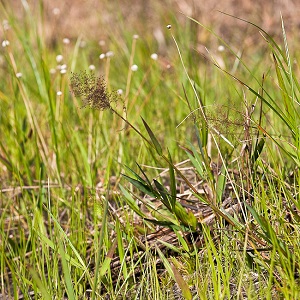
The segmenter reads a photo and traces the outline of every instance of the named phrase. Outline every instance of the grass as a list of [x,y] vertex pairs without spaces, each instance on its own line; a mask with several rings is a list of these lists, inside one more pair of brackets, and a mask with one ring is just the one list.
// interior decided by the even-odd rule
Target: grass
[[[168,54],[153,61],[150,57],[158,48],[154,41],[131,36],[125,29],[121,39],[112,38],[108,45],[115,55],[99,60],[100,51],[93,40],[81,49],[79,39],[68,45],[61,43],[50,49],[44,39],[43,6],[32,19],[29,7],[22,25],[8,8],[1,7],[2,17],[9,21],[10,29],[2,32],[9,44],[0,51],[2,56],[0,89],[1,109],[0,173],[1,233],[0,253],[1,269],[0,286],[1,296],[11,299],[121,299],[230,299],[299,299],[299,112],[299,70],[293,65],[298,58],[289,47],[283,23],[282,30],[283,41],[277,41],[257,26],[266,45],[252,52],[258,53],[249,58],[246,53],[242,56],[210,29],[187,17],[186,26],[180,26],[174,17],[171,30],[165,29]],[[210,49],[204,56],[193,49],[197,45],[195,33],[202,27],[226,49],[222,53]],[[137,72],[130,69],[134,63],[138,66]],[[88,69],[91,64],[95,65],[95,70]],[[64,55],[61,62],[56,55]],[[115,93],[120,88],[124,93]]]

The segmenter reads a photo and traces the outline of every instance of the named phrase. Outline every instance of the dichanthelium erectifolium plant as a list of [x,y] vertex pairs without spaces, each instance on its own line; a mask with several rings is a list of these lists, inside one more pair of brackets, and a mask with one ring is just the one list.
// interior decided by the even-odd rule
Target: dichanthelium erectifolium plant
[[[209,205],[216,218],[216,219],[225,221],[239,231],[245,233],[247,229],[243,223],[232,217],[232,215],[225,210],[219,207],[215,200],[208,197],[204,198],[194,186],[179,169],[173,162],[169,150],[165,155],[160,143],[146,121],[142,117],[142,121],[149,137],[148,138],[135,126],[131,123],[120,113],[115,108],[118,101],[122,101],[116,92],[108,92],[103,78],[96,77],[93,73],[88,73],[83,71],[79,73],[73,73],[71,77],[71,88],[74,95],[81,98],[83,103],[83,107],[88,107],[92,109],[104,111],[108,110],[124,121],[127,127],[132,129],[140,136],[147,146],[153,149],[168,165],[170,186],[169,190],[156,180],[153,180],[153,185],[139,165],[138,166],[144,177],[144,179],[129,167],[125,167],[132,177],[122,174],[128,181],[142,193],[159,200],[163,205],[167,212],[161,219],[151,218],[143,212],[126,190],[120,187],[125,196],[128,206],[136,213],[145,220],[158,225],[164,226],[177,230],[190,232],[194,232],[202,229],[203,223],[198,220],[194,213],[184,207],[178,200],[176,192],[176,183],[175,174],[183,180],[186,185],[199,200]],[[264,245],[264,242],[257,236],[248,232],[249,240],[255,241],[257,244]]]

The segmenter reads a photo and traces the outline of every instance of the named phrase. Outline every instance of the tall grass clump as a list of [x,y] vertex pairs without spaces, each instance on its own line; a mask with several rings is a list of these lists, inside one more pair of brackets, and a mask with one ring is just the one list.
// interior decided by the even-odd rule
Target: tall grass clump
[[[120,41],[112,38],[108,49],[94,57],[95,50],[89,52],[89,46],[82,48],[82,38],[62,42],[51,49],[44,38],[43,5],[39,2],[37,18],[32,18],[31,8],[23,1],[24,23],[20,24],[7,5],[1,4],[1,15],[9,25],[3,32],[1,75],[8,79],[0,83],[1,121],[0,161],[1,165],[0,226],[0,294],[7,298],[40,299],[139,299],[263,299],[299,299],[299,93],[298,71],[282,20],[282,45],[274,40],[266,31],[251,23],[260,32],[269,54],[259,58],[254,68],[237,50],[196,20],[187,18],[187,26],[181,27],[175,22],[165,30],[169,54],[166,60],[154,51],[156,45],[126,31]],[[219,54],[207,49],[205,54],[191,50],[198,27],[208,31],[223,46]]]
[[[215,66],[235,81],[240,84],[244,92],[243,99],[245,109],[243,129],[244,133],[242,142],[235,145],[210,122],[206,112],[206,108],[196,87],[197,82],[190,76],[183,60],[179,45],[173,36],[183,67],[196,100],[197,108],[189,111],[193,118],[196,138],[196,147],[191,143],[181,146],[185,151],[197,177],[203,182],[203,193],[196,189],[193,182],[174,164],[168,149],[164,155],[163,147],[146,121],[142,118],[148,137],[112,108],[107,107],[135,131],[141,138],[167,165],[169,175],[165,184],[155,179],[152,181],[138,164],[142,177],[130,168],[126,168],[129,175],[123,175],[138,191],[146,196],[141,199],[139,195],[121,187],[127,206],[142,218],[144,226],[158,225],[164,228],[169,228],[168,234],[173,233],[178,245],[174,249],[174,244],[162,241],[158,238],[162,245],[176,252],[186,252],[198,256],[195,252],[198,248],[197,243],[201,243],[200,250],[207,253],[209,267],[216,266],[209,270],[211,297],[230,297],[232,292],[230,288],[231,275],[239,269],[231,270],[232,260],[228,267],[226,261],[219,260],[219,256],[234,251],[239,254],[235,255],[242,267],[237,277],[235,294],[252,293],[250,285],[248,291],[243,286],[242,277],[252,269],[261,276],[265,274],[266,288],[270,296],[276,291],[288,298],[298,295],[297,280],[299,270],[297,248],[297,240],[299,232],[297,226],[298,213],[299,147],[299,118],[298,83],[292,69],[284,27],[283,25],[284,51],[280,47],[266,32],[259,28],[270,49],[276,81],[272,88],[265,88],[267,79],[271,78],[270,71],[258,80],[239,57],[240,62],[254,78],[259,86],[258,92],[248,84],[214,62]],[[175,268],[170,266],[168,261],[156,244],[153,248],[158,254],[166,270],[177,283],[188,300],[192,295],[187,284]],[[190,201],[178,196],[177,189],[179,182],[197,199]],[[211,161],[212,157],[208,147],[209,140],[217,151],[218,165],[214,166]],[[95,109],[105,106],[100,97],[93,97],[93,102],[89,101],[90,107]],[[202,216],[203,212],[197,205],[187,205],[186,202],[199,203],[212,212],[206,218]],[[234,247],[223,250],[223,240],[234,240]],[[228,144],[232,148],[230,153],[223,153],[222,144]],[[72,86],[82,85],[74,74]],[[147,215],[137,204],[135,199],[139,200],[147,211]],[[191,109],[191,101],[186,97],[187,104]],[[161,204],[154,205],[153,198]],[[230,207],[224,209],[224,201]],[[246,98],[253,97],[252,103]],[[161,234],[164,240],[166,232]],[[266,119],[271,115],[271,122]],[[276,100],[279,94],[281,101]],[[199,272],[196,267],[195,273]]]

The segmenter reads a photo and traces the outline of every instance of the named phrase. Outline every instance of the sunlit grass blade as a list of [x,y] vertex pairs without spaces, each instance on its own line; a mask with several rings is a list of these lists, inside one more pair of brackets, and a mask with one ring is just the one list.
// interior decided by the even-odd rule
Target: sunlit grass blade
[[117,219],[116,222],[116,226],[115,224],[117,238],[117,242],[118,248],[117,246],[119,258],[122,266],[122,271],[124,278],[127,278],[128,274],[126,263],[125,251],[124,250],[123,240],[122,231],[120,227],[120,223]]
[[33,268],[29,268],[29,272],[31,275],[33,279],[33,281],[38,287],[45,300],[51,300],[52,298],[44,284],[41,280],[36,272]]
[[126,202],[132,210],[140,216],[140,217],[145,218],[146,216],[141,210],[134,199],[133,198],[127,190],[121,185],[119,185],[120,189],[122,193],[125,197],[126,198]]
[[[176,281],[182,293],[182,296],[187,300],[192,300],[193,298],[192,294],[189,287],[187,283],[179,272],[174,265],[173,263],[171,266],[171,267]],[[173,258],[173,262],[177,261],[175,260],[177,259]]]
[[115,239],[104,260],[99,270],[99,275],[100,279],[105,275],[110,268],[110,265],[113,258],[114,253],[117,247],[118,242],[117,239]]
[[153,132],[149,126],[143,118],[142,119],[143,123],[153,144],[154,147],[159,155],[162,155],[162,148],[160,144],[155,136]]
[[191,228],[191,230],[195,231],[197,227],[197,220],[193,213],[191,212],[187,212],[185,208],[178,202],[176,202],[174,209],[174,213],[181,222],[186,226]]
[[216,187],[216,191],[217,203],[221,203],[223,194],[225,188],[226,182],[226,166],[224,165],[222,165],[220,173],[217,180]]
[[62,269],[63,271],[66,288],[67,296],[68,294],[68,299],[73,300],[75,300],[76,299],[72,282],[70,271],[67,261],[64,248],[61,241],[58,244],[60,250],[62,265]]
[[68,237],[61,226],[58,221],[50,211],[51,210],[47,210],[49,209],[45,207],[45,208],[48,212],[54,222],[59,230],[62,234],[62,235],[65,239],[66,243],[69,245],[73,252],[76,257],[81,265],[82,268],[84,268],[84,270],[87,270],[86,264],[84,262],[82,258],[76,249],[73,244]]
[[173,210],[176,202],[176,196],[177,194],[176,189],[176,185],[175,174],[172,161],[171,155],[168,149],[169,162],[170,160],[169,166],[170,182],[171,202],[171,206]]

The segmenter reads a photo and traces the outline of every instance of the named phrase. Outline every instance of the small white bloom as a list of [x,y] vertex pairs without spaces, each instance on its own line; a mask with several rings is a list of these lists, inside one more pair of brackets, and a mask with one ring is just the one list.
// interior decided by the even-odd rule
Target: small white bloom
[[60,9],[56,7],[57,8],[53,8],[52,13],[55,15],[59,15],[60,13]]
[[63,60],[63,56],[61,55],[57,55],[56,58],[56,60],[58,63],[62,61]]
[[100,45],[98,46],[105,46],[106,43],[105,40],[100,40],[98,44]]
[[114,56],[114,52],[112,51],[108,51],[106,54],[107,59],[108,58]]
[[138,66],[135,64],[131,66],[131,70],[134,72],[138,70]]
[[61,96],[62,94],[62,92],[61,91],[57,91],[57,96]]
[[118,96],[119,95],[123,94],[123,90],[122,89],[118,89],[117,92]]
[[158,55],[156,53],[152,53],[154,54],[151,54],[151,59],[156,60],[158,59]]
[[66,74],[67,70],[65,69],[61,69],[60,72],[62,74]]
[[2,47],[6,47],[10,45],[8,44],[10,44],[8,40],[3,40],[2,43]]
[[63,70],[63,69],[67,69],[67,65],[65,64],[64,64],[60,66],[60,69]]
[[22,74],[23,73],[20,72],[16,73],[16,77],[19,78],[23,77],[22,76]]
[[139,37],[139,35],[138,34],[134,34],[133,37],[133,39],[138,39]]
[[63,43],[67,45],[68,44],[70,44],[70,39],[68,38],[63,38]]
[[167,24],[167,29],[169,29],[170,30],[172,26],[169,24],[168,26]]
[[52,68],[49,70],[50,74],[55,74],[56,73],[56,69],[54,68]]
[[101,60],[105,58],[106,55],[103,53],[101,55],[100,53],[99,59],[101,59]]
[[218,51],[221,52],[222,52],[226,49],[225,48],[223,45],[219,45],[218,47]]
[[91,64],[89,67],[90,70],[95,70],[95,65]]
[[86,46],[86,41],[82,40],[81,39],[79,46],[81,48],[87,47]]
[[4,30],[6,31],[11,28],[10,27],[8,20],[3,20],[3,22],[2,22]]

